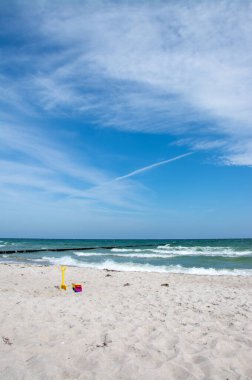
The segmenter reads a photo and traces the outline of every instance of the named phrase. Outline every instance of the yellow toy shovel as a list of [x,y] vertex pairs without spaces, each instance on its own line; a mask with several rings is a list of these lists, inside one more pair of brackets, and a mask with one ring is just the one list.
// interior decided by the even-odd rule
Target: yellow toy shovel
[[67,285],[65,283],[65,271],[67,267],[65,266],[60,266],[60,268],[62,272],[62,277],[61,286],[60,288],[64,290],[67,290]]

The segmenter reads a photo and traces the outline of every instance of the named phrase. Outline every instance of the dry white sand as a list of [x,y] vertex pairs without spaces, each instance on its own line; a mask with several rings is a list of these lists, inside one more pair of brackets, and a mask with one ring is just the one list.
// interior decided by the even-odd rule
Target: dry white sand
[[[76,295],[70,287],[66,292],[55,287],[60,284],[60,267],[40,267],[11,264],[0,264],[0,378],[4,380],[13,379],[94,379],[98,380],[131,379],[143,380],[204,379],[232,380],[237,379],[252,379],[252,278],[246,277],[203,276],[118,272],[86,269],[69,267],[66,272],[67,283],[78,282],[84,284],[84,292]],[[161,286],[166,283],[170,286]]]

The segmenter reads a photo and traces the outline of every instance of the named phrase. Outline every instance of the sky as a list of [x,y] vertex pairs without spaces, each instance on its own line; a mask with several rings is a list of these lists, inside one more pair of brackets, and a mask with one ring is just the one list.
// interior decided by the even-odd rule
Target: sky
[[1,0],[0,8],[0,237],[79,238],[221,238],[252,237],[252,8],[252,0],[174,1],[97,1]]

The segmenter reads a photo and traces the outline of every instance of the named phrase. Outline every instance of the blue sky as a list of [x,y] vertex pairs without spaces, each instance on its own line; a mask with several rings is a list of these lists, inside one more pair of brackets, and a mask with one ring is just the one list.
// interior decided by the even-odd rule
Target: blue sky
[[252,1],[246,1],[69,1],[12,1],[2,0],[0,4],[0,169],[0,235],[9,237],[102,238],[192,238],[251,237],[252,217],[251,187],[252,183]]

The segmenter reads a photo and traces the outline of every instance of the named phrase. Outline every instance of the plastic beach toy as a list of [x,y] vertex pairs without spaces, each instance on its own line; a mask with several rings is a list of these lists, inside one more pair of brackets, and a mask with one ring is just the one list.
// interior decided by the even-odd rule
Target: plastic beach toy
[[72,283],[72,288],[74,292],[82,292],[82,286],[83,285],[79,284]]
[[65,271],[67,267],[65,266],[60,266],[60,268],[62,272],[62,279],[60,288],[64,290],[67,290],[67,285],[65,283]]

